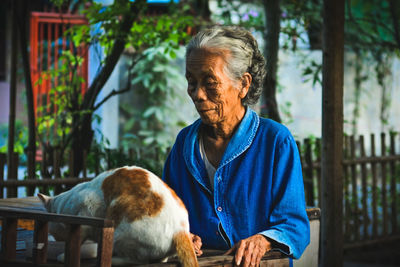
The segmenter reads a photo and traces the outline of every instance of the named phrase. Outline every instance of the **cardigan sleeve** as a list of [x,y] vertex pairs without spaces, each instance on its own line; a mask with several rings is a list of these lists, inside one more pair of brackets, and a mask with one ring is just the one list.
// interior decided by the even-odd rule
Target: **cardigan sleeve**
[[299,258],[309,243],[310,241],[310,228],[306,210],[304,190],[301,164],[297,146],[291,135],[284,139],[282,143],[278,145],[275,158],[272,188],[272,197],[273,201],[269,219],[269,228],[259,233],[277,242],[277,249],[294,258]]

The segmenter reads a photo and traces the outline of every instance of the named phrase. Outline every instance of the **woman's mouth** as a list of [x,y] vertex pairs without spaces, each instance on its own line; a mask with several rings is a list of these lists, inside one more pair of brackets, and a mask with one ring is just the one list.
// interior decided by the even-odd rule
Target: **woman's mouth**
[[213,110],[215,109],[207,108],[203,108],[201,109],[197,109],[198,112],[203,113],[208,112]]

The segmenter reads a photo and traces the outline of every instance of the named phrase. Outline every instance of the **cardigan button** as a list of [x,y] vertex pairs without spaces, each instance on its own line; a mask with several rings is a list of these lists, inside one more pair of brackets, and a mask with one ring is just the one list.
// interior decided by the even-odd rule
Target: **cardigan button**
[[222,182],[220,181],[222,180],[220,176],[218,176],[217,179],[218,182]]
[[222,207],[219,206],[217,209],[217,211],[221,212],[222,211]]

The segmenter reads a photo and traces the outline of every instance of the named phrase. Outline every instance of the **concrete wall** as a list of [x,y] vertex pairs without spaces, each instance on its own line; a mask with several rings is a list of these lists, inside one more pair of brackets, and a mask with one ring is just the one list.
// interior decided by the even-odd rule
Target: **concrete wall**
[[[286,103],[290,103],[289,111],[292,116],[293,121],[288,123],[289,118],[283,114],[281,109],[281,114],[283,118],[283,122],[292,132],[297,138],[301,139],[313,135],[317,137],[321,137],[322,109],[322,89],[319,83],[313,86],[311,81],[305,82],[301,72],[305,65],[302,58],[306,57],[317,62],[322,62],[322,55],[321,51],[299,51],[295,53],[288,51],[280,51],[279,56],[278,82],[279,84],[277,96],[278,104],[282,107]],[[375,78],[374,63],[364,63],[365,73],[367,73],[368,79],[363,85],[360,106],[360,116],[357,121],[357,134],[369,135],[371,133],[379,134],[383,129],[386,133],[390,130],[400,131],[400,60],[394,57],[391,67],[391,75],[387,78],[388,93],[391,98],[391,103],[388,107],[389,113],[389,118],[388,125],[382,125],[379,117],[380,113],[380,108],[381,90]],[[354,55],[350,53],[346,53],[345,57],[344,94],[344,129],[346,133],[351,134],[352,130],[350,123],[352,119],[352,114],[354,106],[354,79],[355,71],[354,66],[350,64],[354,59]]]

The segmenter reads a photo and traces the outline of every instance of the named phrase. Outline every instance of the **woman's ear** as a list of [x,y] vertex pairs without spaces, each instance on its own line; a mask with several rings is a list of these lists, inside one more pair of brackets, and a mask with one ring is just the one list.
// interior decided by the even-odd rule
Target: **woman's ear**
[[241,99],[245,98],[245,97],[247,94],[252,81],[252,77],[250,73],[246,72],[245,72],[242,77],[241,80],[241,86],[239,96]]

